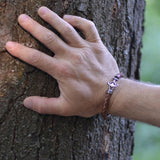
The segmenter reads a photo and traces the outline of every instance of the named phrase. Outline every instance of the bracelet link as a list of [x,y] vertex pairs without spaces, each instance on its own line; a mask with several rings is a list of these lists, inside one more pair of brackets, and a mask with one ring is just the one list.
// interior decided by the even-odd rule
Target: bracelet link
[[113,94],[114,89],[118,87],[119,85],[115,82],[117,81],[111,81],[113,82],[108,82],[109,88],[107,92],[109,94]]

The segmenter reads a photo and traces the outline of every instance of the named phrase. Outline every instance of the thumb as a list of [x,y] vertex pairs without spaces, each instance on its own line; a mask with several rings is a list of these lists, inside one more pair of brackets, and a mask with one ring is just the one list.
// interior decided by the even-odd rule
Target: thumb
[[62,102],[61,98],[60,97],[56,98],[38,97],[40,96],[31,96],[33,97],[29,97],[25,99],[23,103],[24,103],[24,106],[41,114],[50,114],[65,115],[65,106]]

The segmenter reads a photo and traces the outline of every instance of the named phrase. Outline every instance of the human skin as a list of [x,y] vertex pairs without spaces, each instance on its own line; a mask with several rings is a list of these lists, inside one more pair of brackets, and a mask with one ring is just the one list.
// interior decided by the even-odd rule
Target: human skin
[[127,79],[120,79],[119,82],[119,88],[117,88],[111,98],[112,102],[110,104],[111,110],[111,114],[120,116],[140,121],[154,125],[160,127],[160,86],[158,85],[149,84],[131,80]]
[[[55,114],[63,116],[72,116],[74,115],[84,117],[90,117],[102,112],[105,98],[105,94],[108,89],[107,82],[111,81],[112,79],[119,71],[117,64],[115,60],[103,44],[100,38],[94,23],[81,17],[66,15],[62,18],[61,18],[55,13],[45,7],[41,7],[38,11],[39,16],[47,22],[61,34],[65,40],[65,42],[54,33],[41,25],[25,14],[19,16],[18,21],[21,26],[50,49],[55,55],[52,57],[35,49],[29,48],[15,42],[7,42],[6,49],[14,56],[46,72],[56,79],[59,85],[60,92],[60,96],[57,98],[38,97],[38,96],[29,97],[24,100],[24,106],[42,114]],[[122,78],[118,81],[119,87],[115,89],[110,102],[110,113],[116,115],[138,120],[159,126],[160,122],[159,114],[160,112],[160,86],[150,85]],[[75,27],[82,31],[85,37],[85,40],[77,33],[74,27]]]

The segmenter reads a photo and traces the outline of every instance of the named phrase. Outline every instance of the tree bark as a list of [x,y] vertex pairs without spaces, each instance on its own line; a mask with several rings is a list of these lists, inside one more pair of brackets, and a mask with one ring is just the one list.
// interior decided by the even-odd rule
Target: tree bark
[[5,49],[5,43],[9,40],[17,41],[30,47],[36,48],[48,54],[52,54],[49,50],[22,29],[17,22],[17,17],[22,13],[28,14],[42,24],[51,29],[51,27],[40,19],[37,14],[37,10],[40,6],[45,5],[60,15],[69,14],[78,15],[92,20],[96,25],[103,41],[117,61],[121,71],[128,77],[138,79],[141,56],[140,50],[142,45],[143,23],[145,2],[136,0],[47,0],[1,0],[0,3],[0,160],[88,160],[130,160],[133,154],[135,122],[131,120],[127,120],[123,118],[112,116],[109,120],[105,120],[99,115],[88,119],[77,117],[67,117],[40,115],[23,107],[22,101],[26,96],[35,95],[46,96],[51,97],[60,95],[56,81],[48,75],[41,71],[10,56]]

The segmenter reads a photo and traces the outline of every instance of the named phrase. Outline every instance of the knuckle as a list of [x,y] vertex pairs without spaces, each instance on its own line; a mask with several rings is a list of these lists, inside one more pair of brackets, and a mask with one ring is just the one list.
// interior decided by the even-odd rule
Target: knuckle
[[77,27],[79,27],[83,26],[84,23],[83,18],[82,18],[78,16],[75,18],[74,16],[73,18],[72,22],[73,20],[74,22],[75,23]]
[[87,48],[83,49],[83,54],[85,58],[88,58],[92,56],[90,55],[94,53],[93,52],[91,48]]
[[65,27],[64,25],[63,32],[65,34],[70,35],[73,31],[72,27],[68,25],[66,25]]
[[105,46],[101,43],[96,43],[98,44],[94,44],[93,49],[95,53],[100,53],[107,52],[107,50]]
[[74,54],[73,57],[73,59],[76,65],[84,63],[83,62],[83,58],[82,54]]
[[50,44],[56,41],[58,39],[50,32],[46,33],[46,34],[44,38],[44,41]]
[[91,21],[89,20],[87,24],[86,23],[86,28],[89,30],[94,28],[95,26],[95,24]]
[[73,76],[73,74],[70,67],[68,66],[70,65],[62,65],[57,68],[58,72],[58,76],[61,77],[68,77],[68,78]]
[[41,54],[36,52],[33,52],[31,56],[29,58],[29,62],[32,64],[37,64],[41,62]]

